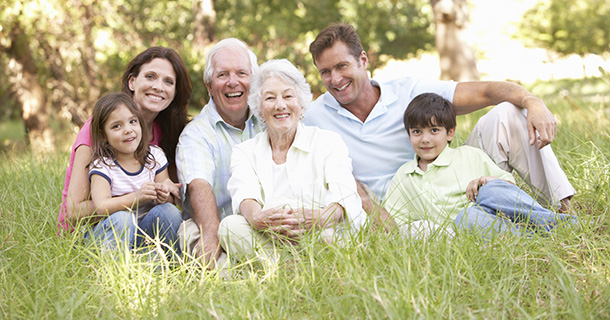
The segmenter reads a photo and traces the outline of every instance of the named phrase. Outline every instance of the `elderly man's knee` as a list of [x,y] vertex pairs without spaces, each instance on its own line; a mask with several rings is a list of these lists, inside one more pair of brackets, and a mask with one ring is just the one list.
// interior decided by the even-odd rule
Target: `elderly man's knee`
[[245,229],[251,229],[251,227],[247,220],[241,215],[230,215],[222,219],[220,223],[218,231],[218,235],[219,239],[227,239],[228,237],[243,233]]

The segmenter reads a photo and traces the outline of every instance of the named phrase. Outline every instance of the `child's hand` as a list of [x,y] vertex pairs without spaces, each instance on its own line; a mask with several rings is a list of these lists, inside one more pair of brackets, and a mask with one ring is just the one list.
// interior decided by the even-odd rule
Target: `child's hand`
[[157,193],[154,182],[147,182],[142,185],[142,186],[138,192],[137,197],[138,202],[140,203],[144,203],[148,202],[153,201],[157,198]]
[[175,183],[171,180],[169,178],[165,180],[162,183],[166,185],[169,189],[170,194],[174,196],[175,199],[180,199],[181,197],[180,193],[180,189],[182,185],[181,183]]
[[156,199],[157,203],[162,204],[167,202],[170,196],[170,189],[166,184],[162,183],[155,183],[156,195]]
[[475,179],[470,182],[469,183],[466,189],[466,195],[469,201],[474,202],[476,201],[476,197],[478,194],[478,189],[482,186],[483,186],[488,182],[495,179],[499,179],[497,177],[489,176],[482,176],[481,178]]

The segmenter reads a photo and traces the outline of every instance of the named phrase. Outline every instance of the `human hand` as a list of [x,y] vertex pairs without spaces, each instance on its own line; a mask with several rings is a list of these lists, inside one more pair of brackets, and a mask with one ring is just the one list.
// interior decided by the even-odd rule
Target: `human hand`
[[481,177],[470,181],[466,189],[466,195],[469,201],[474,202],[476,201],[476,196],[477,198],[479,188],[484,185],[488,182],[495,179],[499,179],[497,177],[489,176],[483,176]]
[[283,227],[289,227],[293,225],[298,224],[298,219],[295,217],[291,208],[287,206],[282,206],[269,209],[263,210],[254,215],[253,218],[252,224],[255,229],[263,231],[268,231],[266,230],[274,231],[279,230]]
[[285,215],[279,226],[271,228],[275,239],[281,241],[295,243],[297,243],[303,235],[314,230],[322,229],[330,222],[329,219],[330,214],[325,215],[323,210],[318,210],[302,208],[292,209],[289,215]]
[[536,132],[538,132],[539,137],[538,148],[540,149],[553,141],[557,133],[557,123],[555,118],[542,100],[542,99],[532,96],[527,96],[522,101],[523,107],[527,109],[527,125],[530,141],[530,145],[534,145],[536,141]]
[[398,226],[394,218],[382,207],[380,207],[379,211],[368,215],[373,217],[373,221],[370,226],[372,230],[382,230],[386,232],[390,232],[398,228]]
[[294,214],[300,221],[300,225],[301,229],[308,230],[321,229],[326,228],[342,220],[345,215],[345,209],[338,203],[332,203],[321,209],[315,209],[301,208],[293,210]]
[[182,186],[182,184],[180,183],[175,183],[168,178],[164,181],[162,182],[168,187],[170,194],[174,196],[174,199],[181,199],[180,189]]
[[200,243],[195,246],[194,251],[195,258],[197,258],[203,265],[207,266],[207,269],[210,270],[214,268],[215,264],[223,250],[222,249],[219,244],[218,236],[211,234],[201,234]]
[[293,209],[294,216],[299,220],[300,229],[307,230],[321,229],[328,226],[326,225],[331,222],[329,220],[332,213],[330,212],[326,213],[325,211],[316,209],[303,208]]
[[168,200],[170,196],[170,189],[166,184],[162,183],[155,183],[155,188],[157,196],[156,198],[156,202],[160,204],[166,203]]
[[145,182],[141,187],[139,191],[138,189],[137,196],[137,200],[140,204],[145,203],[156,200],[157,196],[157,194],[154,182]]

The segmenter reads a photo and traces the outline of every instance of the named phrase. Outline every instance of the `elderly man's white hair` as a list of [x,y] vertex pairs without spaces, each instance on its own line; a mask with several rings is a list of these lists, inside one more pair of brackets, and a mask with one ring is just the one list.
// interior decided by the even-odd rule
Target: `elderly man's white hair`
[[308,108],[312,100],[312,95],[310,87],[302,73],[290,62],[285,59],[281,59],[277,60],[273,59],[266,62],[261,65],[257,73],[252,77],[250,85],[250,93],[248,99],[248,103],[255,116],[262,120],[261,107],[262,87],[265,81],[271,78],[278,78],[289,84],[294,85],[298,101],[304,112]]
[[206,58],[204,70],[204,81],[207,85],[211,83],[215,65],[212,64],[213,59],[218,53],[224,49],[242,50],[248,54],[251,66],[251,75],[255,74],[258,68],[257,58],[255,54],[249,49],[246,43],[238,39],[234,38],[227,38],[220,41],[211,49]]

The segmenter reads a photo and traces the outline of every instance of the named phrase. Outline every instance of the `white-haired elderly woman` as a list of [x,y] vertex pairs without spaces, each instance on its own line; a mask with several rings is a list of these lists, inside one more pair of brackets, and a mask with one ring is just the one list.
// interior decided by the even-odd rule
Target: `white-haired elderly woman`
[[232,199],[233,215],[222,220],[219,230],[219,239],[224,249],[231,255],[254,255],[265,258],[271,258],[270,254],[279,242],[273,240],[279,238],[295,243],[305,235],[321,236],[326,242],[345,237],[346,231],[357,230],[365,223],[366,218],[357,189],[347,148],[340,136],[335,133],[314,127],[305,126],[299,122],[312,99],[310,88],[301,72],[286,59],[269,61],[261,65],[259,70],[252,78],[248,102],[254,113],[266,124],[267,130],[233,148],[231,160],[231,176],[228,182],[228,189]]

